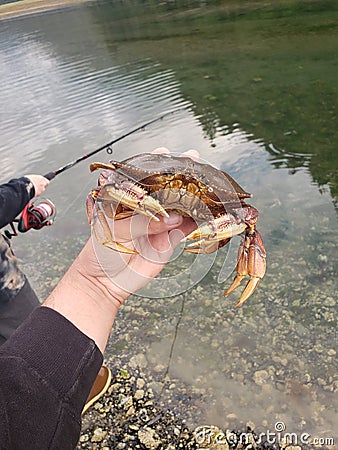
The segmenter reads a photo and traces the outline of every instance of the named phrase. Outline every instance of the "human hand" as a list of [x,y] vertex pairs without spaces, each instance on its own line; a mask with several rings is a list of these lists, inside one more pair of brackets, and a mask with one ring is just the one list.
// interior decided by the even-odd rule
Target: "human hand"
[[[192,232],[196,227],[195,222],[190,218],[171,212],[168,218],[159,216],[158,222],[140,214],[135,214],[130,218],[119,220],[107,219],[114,241],[119,243],[135,252],[133,255],[110,250],[98,242],[94,236],[90,239],[78,258],[79,268],[84,276],[94,279],[107,289],[113,301],[119,306],[131,293],[135,293],[149,283],[161,271],[172,255],[176,247],[180,242],[182,238]],[[183,155],[195,159],[199,157],[198,152],[190,150]],[[152,153],[170,153],[167,149],[160,148]]]
[[49,184],[50,181],[46,178],[40,175],[36,175],[32,174],[34,175],[25,175],[26,179],[27,178],[33,183],[35,191],[35,197],[37,197],[41,195],[45,190]]

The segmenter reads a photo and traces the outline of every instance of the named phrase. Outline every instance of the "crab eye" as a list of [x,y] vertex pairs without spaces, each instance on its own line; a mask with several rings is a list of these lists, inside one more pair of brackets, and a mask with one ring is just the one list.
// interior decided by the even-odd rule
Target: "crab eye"
[[208,187],[208,192],[213,192],[214,189],[212,187]]

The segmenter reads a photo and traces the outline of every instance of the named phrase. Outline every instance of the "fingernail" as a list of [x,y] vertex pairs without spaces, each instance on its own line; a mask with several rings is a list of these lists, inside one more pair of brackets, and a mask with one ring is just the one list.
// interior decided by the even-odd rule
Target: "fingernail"
[[171,213],[170,212],[169,217],[164,217],[163,221],[168,225],[173,225],[180,224],[181,222],[181,216],[177,214],[173,213]]
[[191,149],[182,154],[182,156],[187,156],[194,160],[198,162],[200,158],[199,152],[197,150]]

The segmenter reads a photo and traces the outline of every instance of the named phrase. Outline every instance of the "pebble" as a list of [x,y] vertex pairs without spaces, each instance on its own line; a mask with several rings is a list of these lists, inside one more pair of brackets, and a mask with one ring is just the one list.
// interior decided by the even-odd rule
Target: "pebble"
[[226,415],[226,419],[229,421],[236,421],[238,419],[237,415],[233,413],[230,413]]
[[319,261],[325,263],[329,262],[328,261],[328,259],[327,255],[325,255],[319,254],[317,258],[318,260]]
[[336,300],[334,298],[330,297],[326,297],[324,301],[325,306],[333,307],[336,306]]
[[137,388],[141,389],[143,388],[145,384],[145,380],[141,378],[138,378],[136,384]]
[[[333,326],[336,300],[333,296],[336,281],[329,270],[317,287],[315,283],[303,284],[304,277],[318,276],[312,265],[314,261],[304,261],[300,254],[298,259],[288,260],[288,268],[284,271],[287,254],[275,248],[274,260],[270,257],[269,268],[281,273],[275,283],[267,275],[254,297],[244,305],[240,315],[233,311],[215,289],[216,295],[208,295],[212,289],[199,285],[191,299],[187,299],[184,318],[178,330],[187,341],[177,341],[174,354],[181,353],[181,366],[185,370],[184,362],[185,354],[192,358],[187,363],[187,367],[200,366],[200,361],[192,359],[198,354],[200,337],[204,339],[203,355],[207,354],[213,341],[213,354],[221,360],[225,380],[230,373],[238,373],[234,386],[238,386],[237,379],[248,386],[248,396],[238,399],[238,409],[232,408],[238,397],[227,399],[219,410],[211,403],[215,393],[209,375],[201,375],[196,391],[188,382],[184,384],[180,378],[172,376],[180,367],[171,366],[165,389],[175,383],[175,388],[165,391],[163,398],[158,398],[164,384],[161,378],[167,369],[167,353],[151,355],[152,343],[158,341],[171,342],[171,333],[177,322],[171,299],[159,300],[156,306],[161,313],[153,322],[147,321],[145,301],[128,306],[128,314],[143,308],[141,316],[147,333],[153,332],[146,355],[143,349],[150,339],[143,343],[140,323],[138,332],[133,330],[138,321],[131,320],[129,329],[127,320],[116,321],[114,335],[111,340],[112,350],[108,348],[112,356],[111,368],[126,367],[125,376],[121,378],[117,369],[113,378],[113,383],[106,396],[90,409],[83,419],[83,429],[78,445],[79,449],[139,450],[146,448],[140,441],[138,434],[150,421],[155,420],[150,427],[155,431],[161,443],[157,450],[188,450],[196,448],[191,429],[183,439],[183,418],[193,423],[203,423],[203,413],[198,408],[205,398],[210,398],[210,409],[214,408],[214,419],[235,422],[239,431],[245,431],[245,423],[240,422],[246,403],[252,412],[257,410],[257,416],[253,414],[254,421],[267,429],[273,430],[272,418],[277,416],[283,408],[288,428],[299,416],[298,401],[305,401],[307,416],[308,410],[315,409],[317,413],[303,428],[304,432],[322,422],[322,430],[330,429],[326,419],[331,412],[330,397],[324,397],[338,391],[338,382],[333,371],[335,358],[337,354],[330,330]],[[292,398],[279,402],[277,398],[284,395],[287,378],[299,379],[312,392],[303,398]],[[118,338],[122,341],[130,341],[130,349],[120,365],[116,361]],[[318,261],[330,265],[334,253],[326,255],[323,248]],[[262,412],[259,394],[271,398],[271,404]],[[202,314],[199,319],[200,310],[195,313],[196,305],[210,308],[211,314]],[[201,364],[211,362],[210,375],[216,366],[211,359],[206,357]],[[136,401],[135,394],[137,390],[144,390],[144,396]],[[301,446],[289,445],[287,450],[301,450]],[[283,278],[294,267],[293,278]],[[47,282],[55,283],[60,279],[53,276]],[[240,341],[237,331],[243,333],[244,341]],[[118,403],[121,397],[128,399],[125,404]],[[322,325],[323,318],[330,323],[328,327]],[[147,395],[151,388],[155,397],[151,398]],[[226,332],[218,331],[223,322]],[[167,399],[171,399],[172,408],[168,409]],[[272,354],[280,356],[271,363]],[[250,447],[257,449],[263,448],[257,444]],[[251,341],[246,338],[251,334],[255,337]],[[153,368],[156,364],[160,370],[156,373]],[[184,352],[184,345],[192,351]],[[147,368],[147,375],[141,372]],[[314,346],[311,342],[321,342]],[[249,398],[251,384],[253,389]],[[108,410],[106,416],[101,412]],[[135,429],[128,428],[130,423]],[[120,326],[121,334],[117,335]]]
[[102,428],[96,428],[94,431],[93,435],[91,439],[91,442],[102,442],[106,436],[107,435],[107,431],[103,431]]
[[256,427],[255,428],[255,423],[251,421],[249,421],[246,423],[246,427],[250,429],[250,430],[254,430]]
[[255,372],[253,376],[254,381],[257,385],[261,385],[265,383],[269,377],[269,373],[265,370],[259,370]]
[[138,437],[141,443],[148,449],[156,449],[161,445],[161,441],[158,436],[157,437],[156,431],[149,427],[144,428],[138,431]]
[[131,368],[143,368],[147,367],[147,363],[148,365],[145,355],[142,353],[140,353],[130,358],[129,364]]
[[135,391],[134,397],[137,401],[138,400],[142,399],[144,396],[144,390],[139,389]]

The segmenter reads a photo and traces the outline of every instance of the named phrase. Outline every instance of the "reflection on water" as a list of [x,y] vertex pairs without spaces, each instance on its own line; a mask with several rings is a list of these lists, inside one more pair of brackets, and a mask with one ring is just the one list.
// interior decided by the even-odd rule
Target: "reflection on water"
[[[238,312],[232,309],[237,293],[225,299],[222,294],[235,260],[238,242],[234,240],[228,253],[220,251],[207,276],[187,294],[170,365],[170,376],[188,384],[198,399],[186,413],[189,422],[196,425],[210,421],[223,427],[244,420],[254,420],[256,426],[273,428],[276,419],[285,421],[288,431],[299,430],[330,436],[337,427],[336,306],[337,278],[337,233],[335,203],[337,192],[337,139],[334,125],[337,88],[336,70],[337,42],[333,18],[336,12],[316,11],[315,3],[310,11],[250,9],[239,17],[236,12],[212,9],[207,16],[203,8],[163,14],[163,5],[151,10],[152,15],[131,17],[134,10],[129,6],[128,16],[103,3],[72,10],[0,22],[0,46],[2,61],[0,67],[2,180],[24,173],[47,173],[177,106],[187,106],[184,110],[114,145],[114,158],[122,159],[163,145],[179,153],[191,148],[198,148],[203,159],[228,172],[247,190],[255,195],[251,202],[260,212],[259,226],[268,252],[268,272],[253,297]],[[48,293],[79,250],[89,233],[84,210],[86,194],[96,182],[96,175],[89,175],[87,163],[83,163],[54,179],[47,193],[59,210],[54,227],[18,237],[14,246],[41,298]],[[129,305],[122,310],[109,346],[113,350],[121,330],[129,332],[128,352],[132,355],[147,348],[146,356],[153,367],[166,364],[182,296],[163,301],[135,299],[134,315],[142,312],[142,326],[134,327]],[[167,273],[178,273],[190,259],[182,255],[168,266]],[[110,158],[102,152],[96,159],[106,161]],[[142,330],[153,330],[148,336]]]

